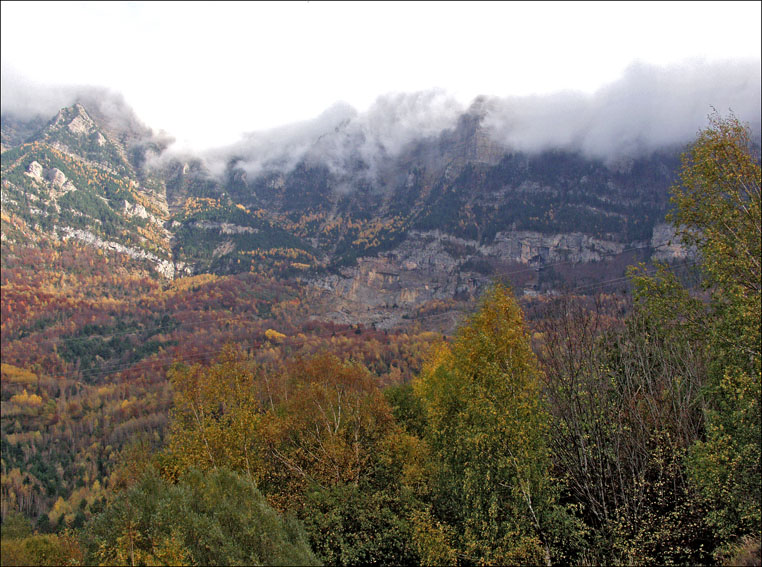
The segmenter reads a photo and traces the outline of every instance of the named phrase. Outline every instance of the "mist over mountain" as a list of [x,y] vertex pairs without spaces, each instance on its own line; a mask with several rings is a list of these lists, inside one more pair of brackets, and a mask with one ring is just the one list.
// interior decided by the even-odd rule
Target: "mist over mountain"
[[[12,122],[19,125],[24,135],[29,136],[44,125],[63,108],[76,104],[80,104],[87,108],[89,113],[106,130],[136,153],[141,155],[145,153],[140,147],[151,145],[156,155],[174,143],[174,139],[165,132],[156,132],[142,121],[127,102],[122,94],[105,87],[88,85],[46,85],[30,81],[12,69],[4,66],[2,70],[2,95],[0,109],[4,123]],[[17,144],[25,140],[18,139]]]
[[291,169],[301,160],[325,165],[334,174],[343,175],[351,162],[359,160],[363,162],[373,177],[381,161],[390,157],[395,157],[413,141],[438,135],[444,130],[453,128],[464,109],[454,98],[439,89],[414,93],[397,93],[381,96],[366,112],[360,113],[346,103],[337,103],[313,120],[288,125],[268,131],[248,133],[238,144],[208,152],[206,156],[215,170],[219,170],[219,163],[228,161],[232,156],[238,160],[238,165],[251,176],[268,171],[282,171]]
[[302,160],[325,165],[336,176],[346,175],[358,161],[364,164],[366,176],[372,180],[385,159],[396,157],[414,141],[434,137],[456,126],[458,118],[467,111],[478,116],[480,126],[491,140],[510,152],[538,153],[555,149],[581,153],[585,156],[611,162],[621,158],[636,158],[665,147],[683,146],[691,140],[713,108],[724,113],[731,111],[749,122],[754,132],[760,132],[760,67],[758,62],[694,63],[665,68],[642,64],[631,65],[621,79],[591,94],[572,92],[524,97],[479,96],[467,109],[447,93],[437,90],[380,96],[366,112],[360,113],[347,104],[336,104],[314,119],[263,132],[252,132],[236,144],[207,152],[205,156],[213,170],[219,173],[231,158],[251,177],[266,172],[290,170]]
[[[200,152],[210,170],[220,178],[231,161],[251,178],[264,173],[291,171],[299,162],[324,165],[337,179],[362,172],[366,179],[375,180],[384,161],[396,157],[417,140],[432,138],[456,127],[459,118],[468,111],[479,117],[479,125],[491,140],[509,152],[537,153],[551,149],[567,150],[610,162],[622,157],[634,158],[665,147],[688,144],[713,108],[724,114],[731,111],[750,124],[754,133],[760,132],[760,61],[695,62],[669,67],[633,64],[620,79],[592,93],[564,92],[548,95],[514,97],[480,96],[467,107],[443,90],[432,90],[413,93],[392,93],[380,96],[364,113],[345,103],[337,103],[313,119],[263,131],[249,132],[237,143]],[[120,94],[98,86],[51,86],[30,82],[17,73],[4,69],[2,80],[2,114],[9,119],[30,119],[53,116],[60,108],[78,102],[84,104],[92,115],[109,127],[145,141],[158,136],[142,123]],[[172,139],[163,133],[161,146],[170,148],[156,163],[163,164],[169,159],[190,159],[188,154],[172,146]],[[215,101],[210,101],[209,108],[199,108],[197,112],[214,112]]]
[[749,123],[758,135],[760,122],[760,63],[751,62],[695,63],[665,68],[641,64],[631,65],[621,79],[590,95],[569,92],[548,96],[490,99],[487,103],[484,124],[491,136],[513,150],[535,152],[551,149],[579,151],[586,156],[607,159],[623,156],[633,157],[664,147],[687,144],[706,121],[707,114],[714,108],[722,114],[731,111]]

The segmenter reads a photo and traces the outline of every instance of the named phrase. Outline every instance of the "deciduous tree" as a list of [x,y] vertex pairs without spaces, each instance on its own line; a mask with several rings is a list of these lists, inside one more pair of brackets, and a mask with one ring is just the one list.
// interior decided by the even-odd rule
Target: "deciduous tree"
[[725,119],[715,113],[683,159],[681,184],[673,188],[673,202],[676,208],[671,218],[684,243],[696,249],[709,300],[702,302],[690,297],[674,277],[664,270],[655,278],[641,277],[637,279],[640,300],[662,314],[666,321],[679,323],[703,339],[708,363],[705,385],[706,438],[697,442],[691,452],[692,478],[701,491],[709,511],[708,518],[715,529],[721,552],[746,536],[762,539],[760,507],[762,468],[760,399],[762,395],[762,371],[760,363],[761,280],[760,263],[762,259],[761,183],[759,148],[753,141],[750,130],[731,115]]
[[541,397],[540,372],[525,329],[522,311],[507,288],[497,285],[483,297],[480,309],[460,331],[452,346],[443,345],[413,387],[424,403],[427,423],[426,437],[437,467],[432,525],[443,524],[432,539],[440,543],[448,540],[447,533],[456,534],[453,542],[457,555],[462,559],[489,564],[524,563],[549,563],[551,559],[548,520],[554,505],[549,466],[548,432],[549,418]]

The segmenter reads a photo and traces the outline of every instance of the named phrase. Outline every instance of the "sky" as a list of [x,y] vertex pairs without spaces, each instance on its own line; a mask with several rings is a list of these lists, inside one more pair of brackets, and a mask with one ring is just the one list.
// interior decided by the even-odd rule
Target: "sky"
[[[752,98],[759,80],[762,11],[760,2],[315,2],[1,2],[2,111],[21,105],[45,107],[60,102],[38,93],[66,85],[93,85],[121,93],[143,122],[176,138],[178,147],[198,150],[237,143],[242,138],[256,140],[258,132],[277,132],[288,139],[289,126],[361,116],[369,124],[394,100],[402,100],[430,117],[429,104],[440,105],[439,124],[480,94],[512,101],[531,114],[548,101],[556,113],[560,103],[589,114],[595,107],[591,101],[609,100],[640,75],[655,85],[666,72],[690,92],[682,74],[721,87],[720,80],[734,88],[737,79],[708,78],[702,68],[718,69],[732,62],[741,78],[752,73]],[[491,122],[495,128],[512,122],[505,112],[496,112]],[[409,122],[407,129],[424,127],[420,120]]]

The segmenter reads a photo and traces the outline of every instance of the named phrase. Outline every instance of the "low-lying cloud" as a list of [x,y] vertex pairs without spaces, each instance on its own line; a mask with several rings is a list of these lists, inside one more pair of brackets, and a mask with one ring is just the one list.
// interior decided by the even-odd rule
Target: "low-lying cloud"
[[698,130],[707,125],[707,117],[715,108],[722,116],[731,111],[740,119],[749,123],[758,135],[760,122],[760,61],[755,62],[693,63],[664,68],[640,64],[630,66],[621,79],[590,95],[568,92],[549,96],[513,97],[489,100],[482,124],[494,140],[513,150],[531,152],[557,148],[583,152],[587,156],[606,159],[639,154],[667,146],[685,144],[694,139]]
[[360,167],[368,177],[373,177],[384,159],[395,157],[414,141],[438,135],[444,130],[454,127],[465,108],[452,97],[439,89],[414,93],[397,93],[380,96],[366,112],[360,113],[346,103],[338,103],[313,120],[289,125],[267,131],[250,133],[234,145],[208,152],[207,158],[217,172],[232,157],[237,158],[237,164],[251,176],[265,172],[289,170],[301,161],[326,166],[334,175],[341,176]]
[[[741,120],[749,123],[758,136],[760,131],[760,61],[696,62],[667,67],[633,64],[620,79],[591,94],[564,92],[548,95],[513,97],[482,97],[469,110],[480,115],[482,128],[492,140],[509,151],[536,152],[551,149],[578,151],[589,157],[608,159],[647,153],[662,147],[688,144],[706,123],[713,108],[723,115],[731,111]],[[203,156],[212,171],[221,175],[232,160],[249,174],[250,179],[265,172],[288,171],[301,162],[325,165],[338,178],[361,173],[372,180],[387,159],[396,157],[412,143],[425,138],[434,138],[455,127],[467,108],[443,90],[381,95],[367,111],[359,112],[344,102],[335,104],[315,119],[245,135],[238,143],[206,151]],[[153,135],[138,119],[120,95],[102,87],[50,87],[33,83],[5,68],[2,77],[2,113],[11,112],[19,117],[52,116],[62,107],[78,101],[105,120],[110,127],[131,132],[150,140]],[[170,148],[155,164],[173,156],[184,158]]]
[[121,94],[105,87],[86,85],[45,85],[30,80],[11,68],[3,66],[0,110],[2,114],[11,114],[17,118],[28,120],[36,118],[51,119],[61,109],[76,103],[82,104],[93,117],[112,130],[124,134],[133,139],[145,141],[155,138],[164,147],[173,141],[166,133],[156,134],[140,120]]
[[[577,151],[589,157],[612,161],[622,157],[636,157],[661,148],[685,145],[694,139],[698,131],[707,125],[707,116],[715,109],[722,115],[732,112],[743,121],[748,122],[758,136],[760,129],[760,66],[758,61],[740,62],[693,62],[667,68],[634,63],[620,79],[591,94],[564,92],[549,95],[514,97],[482,97],[470,108],[481,115],[481,126],[491,139],[509,151],[534,153],[552,149]],[[302,160],[323,164],[339,176],[353,170],[353,164],[362,163],[368,176],[373,176],[384,159],[396,157],[413,141],[437,136],[445,130],[453,129],[466,109],[444,91],[433,90],[410,94],[397,94],[380,97],[367,112],[359,113],[347,105],[336,105],[314,120],[269,131],[249,134],[240,143],[208,154],[212,161],[221,163],[234,154],[239,159],[238,164],[252,176],[269,171],[290,169]]]

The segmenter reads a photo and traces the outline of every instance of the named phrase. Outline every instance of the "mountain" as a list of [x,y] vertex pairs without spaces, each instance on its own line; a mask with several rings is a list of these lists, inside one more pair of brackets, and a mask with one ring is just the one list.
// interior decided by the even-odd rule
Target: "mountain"
[[79,103],[63,109],[44,126],[3,116],[2,192],[4,242],[77,240],[97,248],[127,255],[146,271],[164,279],[200,273],[232,274],[253,272],[277,278],[295,279],[322,293],[333,307],[321,315],[336,322],[374,324],[390,328],[427,313],[470,301],[495,277],[503,277],[532,294],[567,286],[589,285],[620,276],[627,262],[684,254],[669,244],[671,234],[663,223],[669,186],[674,182],[679,160],[675,147],[610,163],[561,150],[530,154],[513,152],[493,141],[484,127],[484,106],[477,101],[452,128],[408,140],[395,149],[344,119],[327,132],[310,140],[297,158],[272,151],[263,167],[253,170],[246,165],[258,157],[244,146],[227,156],[223,175],[213,175],[201,157],[174,158],[162,153],[169,142],[139,123],[127,107],[109,114],[93,102],[92,110]]
[[231,342],[268,368],[325,350],[367,366],[382,383],[399,383],[416,375],[430,346],[452,331],[493,277],[508,280],[527,306],[565,286],[587,291],[619,286],[627,264],[656,257],[677,258],[684,253],[662,221],[678,162],[675,148],[628,160],[608,163],[565,150],[531,154],[513,152],[492,140],[477,104],[448,129],[383,137],[338,115],[326,131],[257,153],[265,146],[247,143],[211,156],[180,156],[166,151],[170,139],[141,125],[126,106],[92,99],[68,106],[46,120],[2,116],[1,243],[3,510],[15,509],[46,524],[73,526],[102,507],[123,449],[138,436],[157,447],[162,444],[173,394],[166,377],[172,363],[207,363]]
[[6,150],[2,153],[3,240],[17,243],[76,239],[101,249],[121,252],[144,263],[147,269],[164,277],[174,277],[174,268],[171,261],[170,234],[164,227],[168,214],[163,186],[140,176],[128,156],[128,147],[95,121],[81,104],[63,109],[33,136],[23,143]]
[[[192,194],[207,198],[226,199],[262,216],[309,245],[299,260],[302,280],[323,291],[334,308],[324,315],[337,322],[375,324],[387,329],[433,310],[440,313],[430,326],[451,328],[453,317],[440,316],[447,306],[474,299],[494,277],[504,277],[529,294],[565,287],[577,287],[623,276],[626,264],[655,257],[665,259],[684,256],[684,250],[670,244],[672,234],[663,221],[668,206],[668,188],[674,183],[679,164],[677,147],[642,156],[606,162],[564,150],[530,154],[511,152],[493,141],[483,126],[484,110],[476,103],[451,129],[412,141],[396,154],[379,147],[369,154],[346,149],[369,146],[368,133],[353,131],[345,120],[312,143],[298,160],[277,153],[257,171],[247,171],[246,164],[257,159],[241,150],[228,161],[224,178],[215,180],[199,163],[187,173],[195,182],[182,186],[179,199],[173,185],[168,187],[168,198],[182,201]],[[259,269],[248,262],[250,250],[218,232],[215,242],[215,269],[244,270]]]

